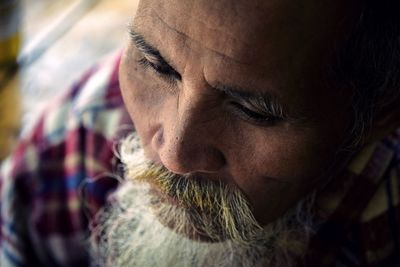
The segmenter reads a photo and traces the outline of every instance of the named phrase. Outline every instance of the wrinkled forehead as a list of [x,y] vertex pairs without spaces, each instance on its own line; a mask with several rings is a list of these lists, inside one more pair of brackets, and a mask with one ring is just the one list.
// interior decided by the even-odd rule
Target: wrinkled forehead
[[344,23],[352,8],[349,4],[342,0],[337,1],[331,0],[307,0],[303,1],[281,0],[197,0],[170,0],[166,1],[158,0],[142,0],[139,6],[136,21],[154,29],[159,29],[166,27],[185,36],[192,41],[199,43],[207,49],[224,54],[241,62],[253,62],[265,56],[270,57],[272,53],[278,60],[285,60],[293,58],[294,54],[299,52],[303,54],[322,50],[332,44],[332,40],[338,38]]

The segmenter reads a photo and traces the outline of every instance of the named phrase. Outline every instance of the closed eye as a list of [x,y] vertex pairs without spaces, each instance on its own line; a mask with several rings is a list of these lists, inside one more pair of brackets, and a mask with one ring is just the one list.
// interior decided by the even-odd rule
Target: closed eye
[[146,68],[151,68],[155,73],[159,75],[164,76],[169,79],[178,80],[176,81],[181,81],[182,78],[180,74],[167,63],[165,62],[153,62],[148,59],[145,56],[138,60],[138,63],[142,66]]
[[146,41],[143,36],[138,33],[134,30],[132,26],[129,26],[128,30],[130,38],[132,42],[140,53],[142,54],[142,58],[137,62],[141,65],[146,68],[151,68],[155,73],[172,80],[181,81],[182,77],[167,61],[160,53],[160,52]]
[[270,126],[283,120],[283,118],[277,116],[272,114],[265,111],[256,111],[249,108],[244,105],[240,104],[237,102],[231,101],[230,103],[233,108],[235,114],[244,120],[256,125],[265,126]]

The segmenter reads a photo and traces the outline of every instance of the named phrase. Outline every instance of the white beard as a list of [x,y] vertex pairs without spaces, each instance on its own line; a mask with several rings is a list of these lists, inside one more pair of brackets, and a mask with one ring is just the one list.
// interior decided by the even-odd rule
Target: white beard
[[[312,202],[310,198],[300,203],[281,218],[274,222],[253,231],[258,231],[257,237],[245,242],[240,242],[228,239],[220,242],[210,242],[195,240],[179,232],[192,224],[192,217],[188,215],[191,211],[165,201],[152,191],[149,182],[137,181],[131,176],[142,163],[144,158],[142,152],[138,147],[136,139],[128,139],[125,143],[130,149],[122,147],[121,156],[122,161],[126,164],[129,180],[122,183],[110,199],[109,206],[98,213],[95,220],[97,224],[92,233],[91,241],[93,258],[100,266],[121,267],[172,266],[181,267],[192,266],[196,267],[215,266],[235,267],[240,266],[268,266],[285,267],[294,266],[295,262],[304,254],[313,231],[310,209]],[[174,222],[174,227],[166,226],[160,222],[160,217]],[[131,151],[127,155],[126,151]]]

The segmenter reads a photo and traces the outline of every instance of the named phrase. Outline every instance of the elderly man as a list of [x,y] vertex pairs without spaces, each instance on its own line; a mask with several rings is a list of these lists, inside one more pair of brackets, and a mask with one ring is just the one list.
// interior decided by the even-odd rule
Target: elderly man
[[0,260],[2,266],[352,266],[397,266],[399,259],[398,207],[399,127],[400,45],[399,3],[394,1],[308,1],[296,2],[287,0],[233,1],[142,0],[129,31],[130,40],[121,57],[109,60],[91,70],[64,96],[46,111],[30,134],[25,136],[12,156],[2,165]]

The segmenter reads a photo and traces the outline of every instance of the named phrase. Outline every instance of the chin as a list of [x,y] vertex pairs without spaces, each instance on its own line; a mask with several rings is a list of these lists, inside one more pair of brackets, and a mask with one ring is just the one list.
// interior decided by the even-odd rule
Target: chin
[[92,230],[91,240],[93,260],[101,266],[195,266],[278,266],[282,267],[293,266],[304,253],[314,229],[310,219],[309,206],[312,205],[309,199],[300,203],[278,220],[263,227],[255,220],[248,205],[238,189],[206,181],[191,183],[200,180],[173,176],[165,171],[148,164],[144,158],[143,153],[137,143],[137,138],[130,137],[122,145],[121,158],[126,166],[126,176],[124,181],[109,199],[108,205],[98,213],[95,219],[96,225]]

